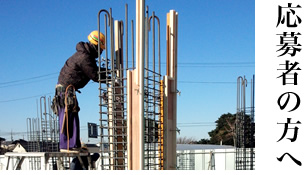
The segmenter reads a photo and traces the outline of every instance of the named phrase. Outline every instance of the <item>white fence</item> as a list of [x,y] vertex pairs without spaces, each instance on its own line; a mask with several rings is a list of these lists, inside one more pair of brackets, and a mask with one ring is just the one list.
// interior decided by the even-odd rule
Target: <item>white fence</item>
[[[236,164],[235,165],[236,159],[236,152],[235,148],[228,148],[226,149],[202,149],[186,150],[188,149],[182,150],[177,150],[177,170],[235,170]],[[49,165],[44,165],[42,161],[36,160],[33,161],[33,158],[29,157],[23,161],[21,166],[21,170],[44,169],[50,170],[53,168]],[[5,170],[7,166],[8,161],[8,157],[4,155],[0,155],[0,170]],[[18,160],[16,159],[10,159],[9,170],[15,169],[17,167],[13,167]],[[99,158],[96,162],[96,169],[100,170],[102,161]],[[104,164],[109,164],[109,159],[103,161]],[[38,159],[44,160],[43,156]],[[38,163],[40,165],[38,168]],[[33,163],[36,167],[33,166]],[[251,160],[246,160],[249,161]]]

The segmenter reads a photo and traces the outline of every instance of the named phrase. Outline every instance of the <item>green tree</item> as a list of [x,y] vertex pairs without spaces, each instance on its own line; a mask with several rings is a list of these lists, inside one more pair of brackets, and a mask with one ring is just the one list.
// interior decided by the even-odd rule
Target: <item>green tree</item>
[[234,114],[229,113],[221,115],[215,122],[216,124],[216,128],[208,133],[210,137],[210,144],[218,144],[222,143],[224,145],[230,145],[234,146],[235,144],[236,137],[235,130],[235,125],[236,115]]
[[[216,125],[216,128],[208,133],[210,137],[209,143],[212,144],[218,144],[222,143],[224,145],[230,145],[239,147],[242,143],[239,143],[239,145],[237,145],[236,140],[236,126],[240,126],[236,123],[236,114],[227,113],[222,115],[215,121]],[[245,115],[244,122],[246,123],[242,126],[246,128],[244,128],[244,133],[243,133],[245,141],[244,145],[246,148],[255,147],[255,123],[251,122],[251,119],[249,115]]]
[[200,139],[200,140],[195,143],[197,144],[210,144],[210,140],[208,139],[202,138],[204,139]]

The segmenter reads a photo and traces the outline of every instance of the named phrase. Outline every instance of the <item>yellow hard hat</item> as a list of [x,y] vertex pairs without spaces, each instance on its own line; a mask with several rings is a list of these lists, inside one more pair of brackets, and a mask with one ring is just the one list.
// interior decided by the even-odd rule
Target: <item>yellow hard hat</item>
[[[98,45],[98,31],[93,31],[88,35],[88,39],[91,44]],[[105,48],[105,37],[101,32],[100,34],[100,48],[104,50]]]

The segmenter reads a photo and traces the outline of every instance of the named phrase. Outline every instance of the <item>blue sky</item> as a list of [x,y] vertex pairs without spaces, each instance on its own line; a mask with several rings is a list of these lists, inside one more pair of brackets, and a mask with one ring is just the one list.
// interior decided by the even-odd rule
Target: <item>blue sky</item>
[[[255,51],[255,2],[242,0],[192,0],[188,1],[182,0],[146,0],[150,15],[153,10],[161,21],[161,62],[165,64],[166,14],[171,9],[178,11],[178,90],[182,92],[178,99],[178,127],[181,131],[179,137],[187,136],[197,139],[208,138],[208,132],[215,128],[214,122],[224,113],[236,113],[236,81],[238,76],[246,76],[249,83],[254,73]],[[135,0],[118,0],[114,1],[98,0],[87,1],[83,0],[71,1],[47,0],[43,1],[39,0],[22,1],[12,0],[8,1],[0,0],[0,68],[0,136],[10,140],[9,132],[26,132],[26,118],[33,118],[37,116],[36,102],[41,95],[53,96],[58,74],[64,63],[75,51],[75,44],[80,41],[87,41],[87,35],[93,30],[97,30],[97,12],[101,9],[107,9],[112,8],[114,19],[125,20],[125,4],[128,3],[129,11],[128,18],[135,20]],[[98,111],[98,84],[89,83],[78,96],[81,109],[80,114],[82,139],[86,140],[87,131],[86,127],[88,121],[98,123],[99,116]],[[22,138],[24,134],[14,135],[14,139]],[[250,85],[246,90],[250,92]],[[251,93],[247,93],[249,99]]]

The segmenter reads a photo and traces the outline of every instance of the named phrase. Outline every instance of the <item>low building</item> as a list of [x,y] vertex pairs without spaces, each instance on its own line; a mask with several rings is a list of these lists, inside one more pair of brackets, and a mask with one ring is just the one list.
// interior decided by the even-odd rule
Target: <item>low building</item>
[[180,170],[234,170],[235,168],[235,147],[226,145],[218,145],[198,144],[177,144],[177,169]]

